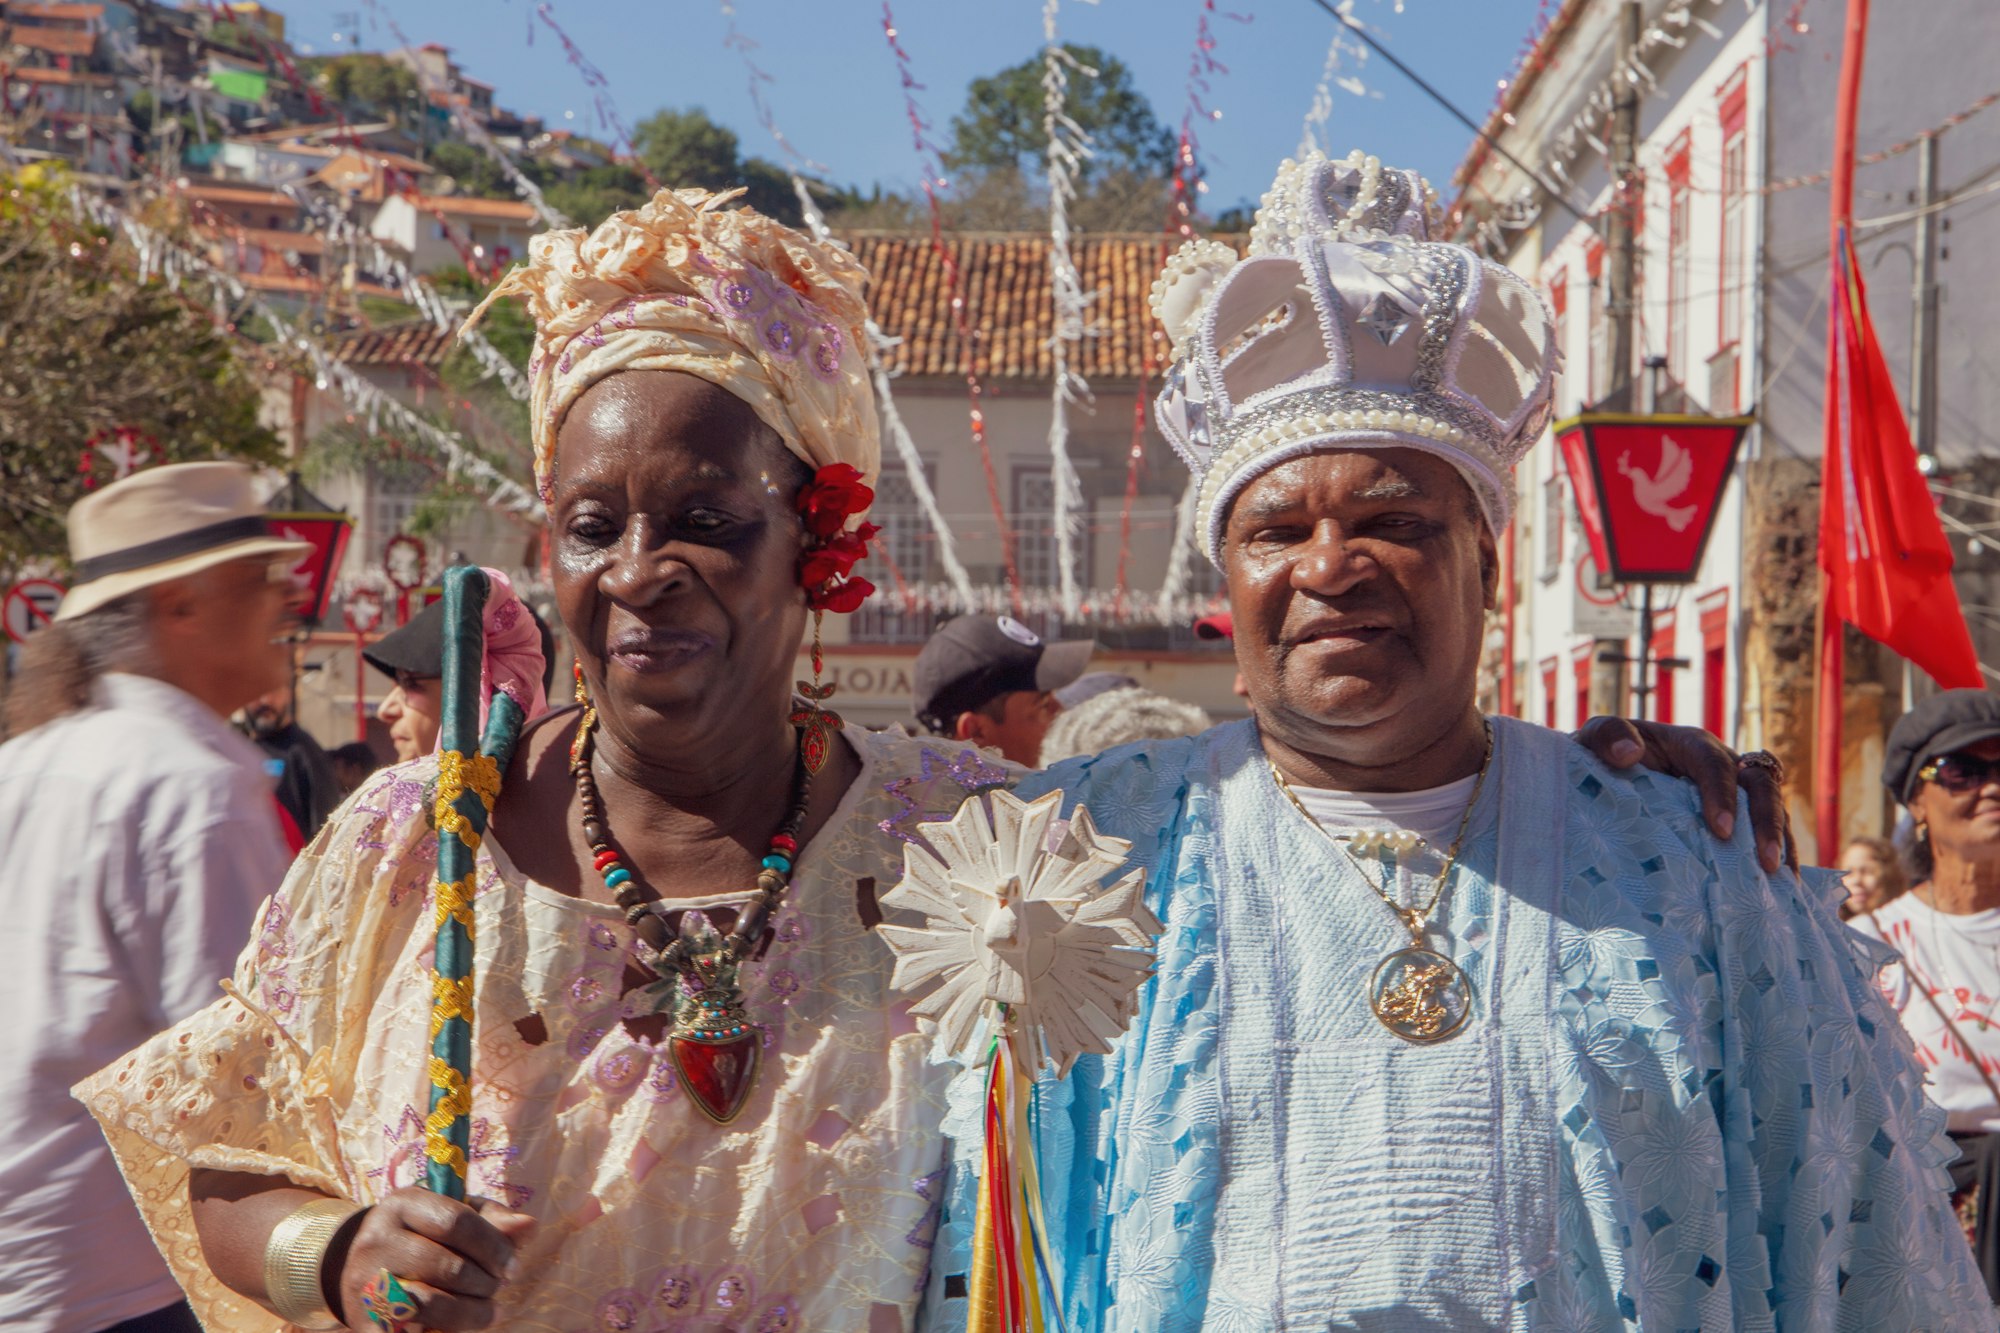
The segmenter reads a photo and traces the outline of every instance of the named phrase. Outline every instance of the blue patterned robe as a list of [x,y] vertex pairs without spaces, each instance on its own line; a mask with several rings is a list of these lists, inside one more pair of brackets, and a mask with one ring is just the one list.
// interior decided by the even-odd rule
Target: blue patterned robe
[[[1282,799],[1249,723],[1064,764],[1022,782],[1024,798],[1059,787],[1132,847],[1166,931],[1133,1028],[1110,1058],[1086,1057],[1068,1082],[1042,1084],[1037,1107],[1046,1204],[1069,1329],[1110,1330],[1995,1330],[1996,1322],[1944,1194],[1951,1147],[1897,1022],[1869,982],[1878,955],[1836,921],[1837,877],[1767,877],[1756,863],[1745,816],[1729,844],[1711,839],[1690,786],[1653,775],[1621,776],[1557,733],[1498,718],[1494,761],[1442,919],[1475,993],[1467,1029],[1437,1046],[1408,1045],[1379,1026],[1364,998],[1373,967],[1408,938],[1343,856]],[[928,1327],[962,1328],[972,1211],[978,1080],[961,1079],[953,1102],[959,1152],[929,1281]]]

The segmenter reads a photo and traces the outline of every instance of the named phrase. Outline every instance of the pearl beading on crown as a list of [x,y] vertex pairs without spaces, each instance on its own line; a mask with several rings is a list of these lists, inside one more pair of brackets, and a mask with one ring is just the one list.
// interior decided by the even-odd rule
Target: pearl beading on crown
[[[1421,177],[1356,151],[1335,162],[1317,153],[1282,164],[1260,207],[1245,255],[1217,240],[1190,240],[1173,255],[1149,291],[1149,304],[1171,339],[1175,360],[1154,407],[1161,429],[1199,477],[1195,528],[1212,561],[1218,562],[1229,503],[1255,478],[1291,459],[1332,447],[1406,447],[1434,454],[1458,468],[1496,532],[1507,523],[1511,506],[1510,470],[1543,429],[1556,357],[1547,309],[1520,278],[1462,248],[1429,240],[1436,195]],[[1301,373],[1302,337],[1325,343],[1324,362]],[[1302,313],[1297,281],[1313,308]],[[1225,302],[1240,281],[1255,284]]]

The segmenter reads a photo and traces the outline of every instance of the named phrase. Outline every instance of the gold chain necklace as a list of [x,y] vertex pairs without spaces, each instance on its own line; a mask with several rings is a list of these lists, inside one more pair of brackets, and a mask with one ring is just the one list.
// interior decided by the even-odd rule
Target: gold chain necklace
[[1493,728],[1485,723],[1485,752],[1471,795],[1427,905],[1403,907],[1388,891],[1389,873],[1386,868],[1379,885],[1343,839],[1334,835],[1305,807],[1278,766],[1266,758],[1277,787],[1300,816],[1343,853],[1364,882],[1397,917],[1411,936],[1411,944],[1388,955],[1377,965],[1369,985],[1369,1004],[1377,1019],[1394,1034],[1410,1042],[1424,1044],[1445,1040],[1461,1030],[1471,1013],[1471,987],[1462,969],[1451,959],[1429,947],[1430,918],[1445,897],[1490,767],[1494,748]]

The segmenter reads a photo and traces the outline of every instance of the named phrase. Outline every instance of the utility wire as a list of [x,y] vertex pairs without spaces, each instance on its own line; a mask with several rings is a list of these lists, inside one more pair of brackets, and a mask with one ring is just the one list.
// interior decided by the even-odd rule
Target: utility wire
[[1337,9],[1329,0],[1312,0],[1320,9],[1352,32],[1372,50],[1407,78],[1436,103],[1466,127],[1508,162],[1524,173],[1553,200],[1580,222],[1588,223],[1592,220],[1541,175],[1518,158],[1429,82],[1419,75],[1374,37],[1362,23]]

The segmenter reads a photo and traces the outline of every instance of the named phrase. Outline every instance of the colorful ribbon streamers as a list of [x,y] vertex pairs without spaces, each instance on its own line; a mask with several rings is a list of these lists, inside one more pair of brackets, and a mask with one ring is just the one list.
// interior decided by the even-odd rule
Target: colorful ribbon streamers
[[983,1170],[978,1191],[973,1259],[968,1290],[967,1333],[1045,1333],[1044,1301],[1053,1313],[1058,1333],[1067,1333],[1059,1286],[1048,1259],[1047,1234],[1032,1126],[1032,1081],[1015,1058],[1008,1040],[997,1040],[988,1073]]

